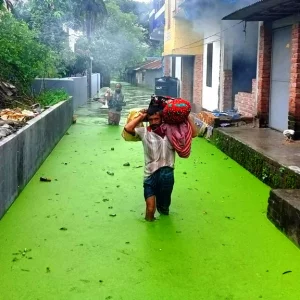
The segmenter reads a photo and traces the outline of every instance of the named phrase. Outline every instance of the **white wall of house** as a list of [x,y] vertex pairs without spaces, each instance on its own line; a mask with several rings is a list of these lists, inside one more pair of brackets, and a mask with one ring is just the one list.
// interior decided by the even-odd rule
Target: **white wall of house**
[[[220,72],[220,41],[215,41],[219,38],[217,36],[213,36],[213,37],[205,39],[204,51],[203,62],[203,83],[202,106],[203,108],[211,111],[215,109],[218,109],[219,99]],[[213,43],[212,69],[212,86],[210,87],[207,86],[207,53],[208,43]],[[206,32],[204,37],[207,37],[211,35],[211,32]],[[214,33],[219,31],[215,29]]]
[[181,83],[181,73],[182,65],[182,61],[181,57],[177,57],[175,58],[176,60],[176,66],[175,73],[175,77],[178,78]]
[[143,82],[143,78],[142,71],[140,71],[136,73],[136,83],[138,84],[142,84]]

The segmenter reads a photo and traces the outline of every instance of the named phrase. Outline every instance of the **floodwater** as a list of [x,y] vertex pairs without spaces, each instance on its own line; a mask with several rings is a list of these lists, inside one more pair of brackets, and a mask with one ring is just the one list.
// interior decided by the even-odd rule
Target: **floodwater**
[[[157,216],[157,221],[150,223],[143,220],[144,206],[142,183],[143,171],[143,151],[140,142],[124,142],[121,137],[122,126],[106,126],[106,112],[98,102],[92,102],[89,106],[79,109],[77,123],[71,127],[0,222],[0,299],[42,299],[126,299],[163,299],[170,300],[189,299],[236,300],[268,299],[300,299],[300,253],[298,248],[273,226],[266,217],[266,211],[269,188],[205,140],[198,138],[194,139],[191,157],[187,159],[176,158],[175,183],[170,216]],[[124,86],[124,91],[129,107],[146,107],[151,91]],[[49,183],[39,181],[40,176],[49,177],[53,180]],[[123,166],[127,162],[131,166]]]

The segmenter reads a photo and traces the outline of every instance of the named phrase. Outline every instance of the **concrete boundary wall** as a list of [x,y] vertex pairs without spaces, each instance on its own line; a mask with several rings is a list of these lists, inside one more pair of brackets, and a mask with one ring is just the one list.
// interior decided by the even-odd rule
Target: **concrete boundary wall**
[[[87,87],[87,76],[82,76],[80,77],[54,78],[39,78],[35,79],[32,85],[32,88],[34,95],[38,95],[40,93],[44,90],[57,89],[64,89],[73,99],[73,109],[76,110],[77,108],[86,104],[88,100]],[[96,73],[92,75],[92,97],[96,96],[100,89],[100,73]]]
[[0,218],[2,217],[38,169],[68,129],[72,123],[73,111],[72,99],[58,103],[47,110],[40,115],[29,121],[27,125],[21,129],[15,134],[0,140]]
[[92,74],[92,97],[95,97],[96,96],[98,91],[99,91],[98,88],[98,75],[96,74]]
[[72,94],[73,98],[73,107],[75,111],[79,106],[85,105],[87,102],[87,97],[88,99],[87,92],[87,77],[85,76],[81,77],[74,77],[70,78],[73,80],[73,85],[74,93]]

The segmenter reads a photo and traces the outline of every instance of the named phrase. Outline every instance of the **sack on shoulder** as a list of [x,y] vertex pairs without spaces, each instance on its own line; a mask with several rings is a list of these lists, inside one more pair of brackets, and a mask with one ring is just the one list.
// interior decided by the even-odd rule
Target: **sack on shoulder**
[[[123,139],[126,141],[139,141],[141,140],[139,136],[137,135],[133,135],[127,132],[123,129],[122,134]],[[140,109],[131,109],[128,114],[126,124],[127,124],[134,119],[138,117],[140,113],[139,114]],[[143,122],[140,122],[136,127],[136,128],[140,127],[144,127],[144,126]]]

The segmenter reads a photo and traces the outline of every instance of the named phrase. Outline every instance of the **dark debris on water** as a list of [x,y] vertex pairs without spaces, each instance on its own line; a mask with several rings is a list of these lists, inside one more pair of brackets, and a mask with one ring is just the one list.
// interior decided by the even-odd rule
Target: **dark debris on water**
[[293,272],[289,270],[284,272],[281,274],[283,275]]

